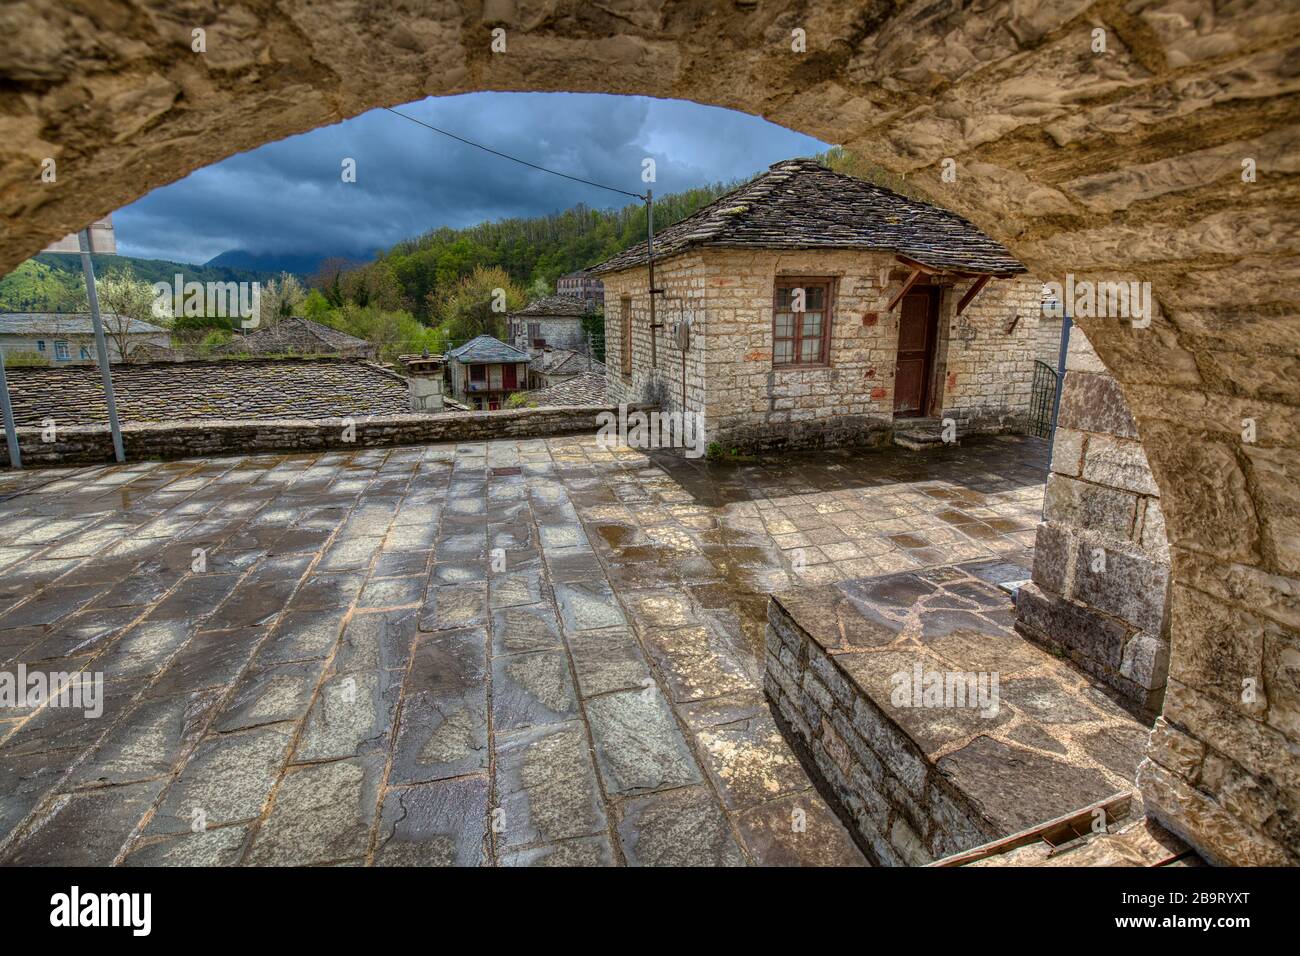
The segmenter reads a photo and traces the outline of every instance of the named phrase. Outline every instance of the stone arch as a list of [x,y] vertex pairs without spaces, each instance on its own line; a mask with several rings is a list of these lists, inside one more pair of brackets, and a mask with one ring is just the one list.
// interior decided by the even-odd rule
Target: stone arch
[[[598,7],[575,0],[491,0],[413,5],[404,1],[192,3],[180,10],[146,0],[54,5],[22,0],[5,12],[0,123],[0,268],[8,270],[47,243],[161,185],[231,154],[385,105],[473,90],[564,90],[673,96],[744,110],[844,146],[901,175],[997,237],[1042,277],[1074,275],[1149,281],[1160,310],[1148,329],[1084,317],[1081,325],[1129,401],[1161,495],[1173,567],[1171,684],[1142,779],[1149,804],[1213,859],[1241,862],[1297,862],[1300,779],[1300,318],[1297,314],[1298,99],[1295,59],[1300,13],[1284,0],[1243,4],[1119,2],[810,5],[798,0],[738,0],[731,4],[621,0]],[[57,183],[40,181],[46,157],[57,162]],[[957,163],[957,182],[939,180],[945,158]],[[505,53],[489,49],[495,27],[505,29]],[[791,49],[795,30],[805,31],[807,53]],[[193,53],[195,30],[203,30],[206,52]],[[1254,442],[1241,439],[1247,419],[1254,422]]]

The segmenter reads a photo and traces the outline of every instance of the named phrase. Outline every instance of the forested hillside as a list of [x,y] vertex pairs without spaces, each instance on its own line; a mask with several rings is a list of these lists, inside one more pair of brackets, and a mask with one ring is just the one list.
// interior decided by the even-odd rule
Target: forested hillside
[[[528,289],[546,287],[553,291],[556,277],[596,263],[645,239],[647,226],[645,204],[635,203],[613,210],[595,210],[582,205],[543,217],[506,219],[462,229],[440,228],[392,247],[367,268],[391,270],[409,307],[421,318],[432,318],[448,290],[477,267],[501,267],[513,281]],[[658,228],[677,222],[736,185],[719,183],[655,199],[655,218]]]
[[[35,311],[68,312],[88,309],[79,255],[43,253],[23,263],[9,275],[0,279],[0,311],[12,312]],[[229,267],[209,267],[116,255],[91,255],[96,275],[102,277],[129,271],[137,279],[151,285],[157,281],[172,284],[177,273],[182,273],[187,281],[207,282],[256,281],[264,283],[274,277],[272,273]]]

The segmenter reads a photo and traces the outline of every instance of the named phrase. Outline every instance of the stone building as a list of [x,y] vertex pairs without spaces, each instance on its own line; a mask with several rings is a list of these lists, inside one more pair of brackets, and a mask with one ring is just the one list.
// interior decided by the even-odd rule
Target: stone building
[[246,334],[238,335],[228,344],[218,349],[218,353],[234,355],[244,354],[258,356],[299,355],[327,355],[348,358],[375,359],[376,347],[367,341],[303,317],[288,317]]
[[656,328],[652,330],[645,244],[635,247],[594,267],[606,287],[606,359],[611,400],[651,399],[703,415],[709,439],[751,448],[882,441],[900,418],[932,423],[951,417],[961,433],[1020,429],[1028,411],[1038,339],[1041,286],[1005,248],[953,213],[825,168],[810,159],[775,163],[769,171],[655,236]]
[[590,270],[577,270],[557,278],[556,284],[557,293],[582,299],[588,312],[603,308],[604,300],[604,290],[602,281],[591,274]]
[[530,303],[522,309],[508,314],[511,340],[517,347],[528,350],[550,347],[585,350],[587,346],[585,333],[582,326],[582,318],[592,311],[580,297],[558,294],[545,297]]
[[528,353],[488,335],[480,335],[461,346],[446,353],[450,374],[452,398],[477,410],[495,410],[501,408],[510,394],[528,389]]
[[[96,349],[92,318],[89,313],[47,313],[0,313],[0,350],[6,354],[25,353],[43,358],[53,365],[94,362]],[[101,315],[110,362],[123,362],[123,346],[128,356],[139,346],[170,347],[171,341],[167,330],[148,322],[109,312]]]

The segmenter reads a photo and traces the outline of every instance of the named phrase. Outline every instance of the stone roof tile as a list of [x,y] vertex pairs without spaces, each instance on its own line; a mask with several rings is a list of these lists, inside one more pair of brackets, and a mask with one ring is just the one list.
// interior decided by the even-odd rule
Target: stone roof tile
[[[112,365],[112,377],[120,421],[127,423],[215,420],[358,417],[372,415],[410,414],[408,389],[402,378],[366,362],[340,359],[284,359],[280,360],[169,362]],[[6,370],[17,425],[38,427],[48,417],[61,426],[106,424],[107,418],[103,389],[98,366],[14,367]]]
[[[697,246],[729,248],[832,248],[895,251],[933,268],[1008,275],[1027,271],[1006,249],[967,220],[938,206],[914,200],[861,179],[833,172],[812,159],[794,159],[773,164],[767,172],[655,235],[655,259],[666,258]],[[614,272],[643,264],[646,260],[646,243],[641,243],[591,268],[595,274]]]

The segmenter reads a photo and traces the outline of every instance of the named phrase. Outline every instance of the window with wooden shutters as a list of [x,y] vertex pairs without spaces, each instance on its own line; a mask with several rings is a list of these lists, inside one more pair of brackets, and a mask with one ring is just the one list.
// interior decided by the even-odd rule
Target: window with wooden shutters
[[620,302],[621,321],[622,373],[625,377],[630,377],[632,373],[632,329],[631,296],[622,296]]
[[829,351],[832,297],[832,280],[825,278],[782,277],[777,280],[775,287],[773,321],[773,366],[825,365],[829,363]]

